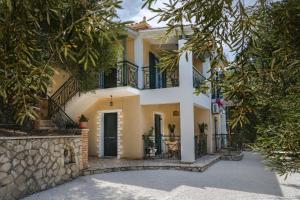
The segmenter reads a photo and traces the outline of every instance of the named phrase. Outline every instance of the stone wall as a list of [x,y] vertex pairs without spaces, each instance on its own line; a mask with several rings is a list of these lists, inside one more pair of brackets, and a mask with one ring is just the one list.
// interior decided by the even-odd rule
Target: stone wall
[[82,168],[87,164],[82,162],[82,139],[82,135],[76,136],[44,136],[0,138],[0,200],[4,199],[7,200],[20,198],[38,191],[44,190],[70,180],[80,175]]

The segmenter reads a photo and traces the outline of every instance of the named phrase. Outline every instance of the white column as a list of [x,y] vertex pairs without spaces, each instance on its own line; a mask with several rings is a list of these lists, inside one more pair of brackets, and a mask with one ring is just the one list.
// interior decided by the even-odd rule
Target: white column
[[[180,114],[181,148],[181,162],[195,162],[194,135],[194,116],[193,93],[193,79],[192,56],[192,52],[187,52],[187,56],[186,54],[181,55],[179,63],[179,79],[180,97],[181,95],[180,104]],[[180,49],[184,45],[185,41],[183,39],[178,41],[178,45]]]
[[139,34],[135,39],[134,44],[134,51],[135,63],[138,67],[139,65],[138,74],[138,86],[141,90],[142,89],[144,85],[143,84],[144,80],[143,75],[144,60],[143,47],[143,40]]

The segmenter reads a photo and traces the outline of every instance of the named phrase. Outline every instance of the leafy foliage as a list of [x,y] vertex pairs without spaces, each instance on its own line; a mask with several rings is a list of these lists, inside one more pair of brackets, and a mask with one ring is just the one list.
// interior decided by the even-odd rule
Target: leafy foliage
[[[165,4],[165,8],[155,8],[155,0],[146,0],[145,5],[158,14],[160,21],[165,21],[168,25],[167,33],[171,33],[179,29],[184,32],[184,23],[191,23],[191,27],[194,33],[187,40],[186,45],[176,53],[167,55],[162,61],[165,66],[172,67],[178,56],[189,50],[193,51],[197,55],[209,54],[212,58],[212,71],[219,66],[220,61],[226,66],[230,66],[230,70],[225,70],[226,77],[222,84],[226,99],[236,105],[232,110],[232,126],[243,128],[251,122],[250,126],[254,127],[257,134],[256,148],[262,152],[268,160],[271,167],[282,174],[300,170],[300,133],[299,124],[300,103],[299,99],[300,91],[300,37],[299,33],[300,25],[300,2],[296,0],[286,0],[275,2],[260,0],[253,1],[253,5],[244,5],[242,0],[214,0],[210,1],[202,0],[172,0]],[[234,61],[226,61],[223,49],[224,44],[230,47],[236,54]],[[211,81],[215,80],[211,76]]]
[[79,122],[88,122],[88,118],[84,115],[82,113],[79,119]]
[[[51,82],[51,78],[54,66],[60,66],[76,75],[80,74],[84,77],[89,76],[95,71],[99,71],[100,66],[108,68],[116,59],[117,52],[115,47],[120,45],[118,42],[118,38],[124,29],[124,24],[116,21],[116,9],[120,7],[120,1],[110,0],[103,0],[99,1],[93,0],[40,0],[36,1],[26,0],[19,1],[15,0],[0,0],[0,7],[0,95],[6,103],[12,104],[16,112],[15,116],[18,122],[22,123],[26,117],[33,119],[37,117],[35,106],[41,93],[46,93],[47,88]],[[105,52],[110,52],[109,56],[106,56]]]

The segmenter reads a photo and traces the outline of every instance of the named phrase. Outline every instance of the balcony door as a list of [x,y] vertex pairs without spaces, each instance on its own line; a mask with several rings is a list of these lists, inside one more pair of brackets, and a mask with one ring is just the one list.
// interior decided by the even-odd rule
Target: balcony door
[[115,68],[111,68],[110,71],[104,74],[104,88],[110,88],[117,87],[117,69]]
[[151,52],[149,52],[149,69],[150,89],[161,88],[165,88],[166,86],[166,72],[161,72],[161,71],[157,66],[159,62],[159,59]]

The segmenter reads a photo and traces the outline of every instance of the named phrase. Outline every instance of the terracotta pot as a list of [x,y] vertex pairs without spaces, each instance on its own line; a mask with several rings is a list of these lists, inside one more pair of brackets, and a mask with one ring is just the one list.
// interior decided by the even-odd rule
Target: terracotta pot
[[80,128],[83,129],[87,129],[88,127],[88,122],[80,122],[79,125]]

